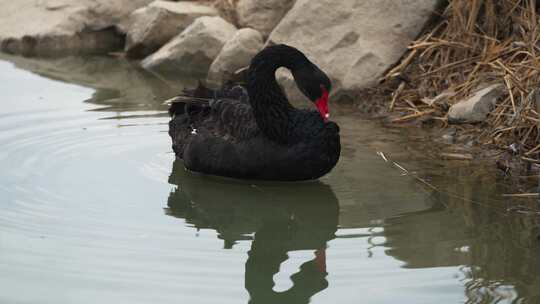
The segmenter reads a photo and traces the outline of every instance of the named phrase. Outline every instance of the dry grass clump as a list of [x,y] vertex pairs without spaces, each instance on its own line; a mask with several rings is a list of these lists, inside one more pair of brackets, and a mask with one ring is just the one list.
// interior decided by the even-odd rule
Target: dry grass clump
[[482,85],[500,82],[506,86],[506,91],[501,100],[489,116],[485,126],[479,131],[478,138],[484,143],[506,148],[510,146],[519,151],[522,159],[538,163],[540,158],[540,21],[538,13],[540,1],[532,0],[450,0],[448,5],[432,28],[413,43],[399,64],[386,74],[385,79],[393,79],[401,82],[393,94],[390,109],[406,113],[396,121],[408,120],[420,117],[431,117],[447,123],[446,114],[449,106],[465,97]]

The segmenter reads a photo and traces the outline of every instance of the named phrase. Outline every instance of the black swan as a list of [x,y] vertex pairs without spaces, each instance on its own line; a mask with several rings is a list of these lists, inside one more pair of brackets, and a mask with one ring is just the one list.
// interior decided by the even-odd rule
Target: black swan
[[[185,94],[171,99],[169,131],[173,144],[173,149],[177,157],[184,160],[185,167],[192,171],[215,175],[244,179],[291,181],[316,179],[328,173],[337,163],[340,153],[339,127],[328,119],[328,96],[331,89],[331,83],[328,77],[300,51],[288,45],[273,45],[265,48],[253,58],[248,69],[245,87],[229,85],[217,90],[208,89],[200,85],[197,89],[184,91]],[[281,87],[276,81],[275,72],[280,67],[288,68],[292,73],[297,85],[304,95],[314,102],[318,111],[294,108],[289,102]]]

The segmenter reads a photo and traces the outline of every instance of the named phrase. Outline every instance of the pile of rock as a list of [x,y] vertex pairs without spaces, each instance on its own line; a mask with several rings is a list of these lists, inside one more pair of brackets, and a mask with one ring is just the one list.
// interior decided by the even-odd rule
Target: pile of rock
[[[303,51],[330,76],[334,84],[333,96],[343,98],[350,97],[360,90],[376,83],[377,79],[401,57],[409,43],[416,37],[438,4],[439,0],[367,0],[363,1],[347,0],[336,2],[332,0],[239,0],[236,5],[236,13],[238,24],[234,25],[222,18],[217,10],[200,2],[184,1],[119,0],[115,1],[95,0],[0,0],[4,11],[0,13],[0,42],[2,51],[32,55],[69,53],[106,52],[123,47],[128,57],[141,60],[143,68],[162,74],[177,73],[193,73],[206,76],[210,82],[219,83],[238,69],[248,65],[251,58],[267,44],[284,43],[297,47]],[[283,85],[290,94],[294,94],[294,83],[289,73],[278,73]],[[31,20],[20,25],[20,20]],[[41,20],[50,20],[45,25]]]
[[136,58],[145,57],[141,63],[144,68],[161,74],[183,73],[198,74],[203,77],[207,76],[208,81],[215,84],[219,84],[237,70],[248,65],[251,58],[264,47],[264,40],[294,4],[294,0],[240,0],[237,5],[238,24],[234,25],[219,16],[218,11],[202,4],[184,1],[176,2],[157,0],[146,7],[139,9],[131,14],[131,21],[127,34],[126,52],[129,57]]

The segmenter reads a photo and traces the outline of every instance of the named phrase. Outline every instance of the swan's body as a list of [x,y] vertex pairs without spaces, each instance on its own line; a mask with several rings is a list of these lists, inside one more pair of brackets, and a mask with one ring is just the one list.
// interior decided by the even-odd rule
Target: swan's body
[[303,92],[313,100],[327,96],[330,85],[326,76],[296,49],[281,45],[266,48],[253,58],[248,74],[247,88],[238,87],[225,87],[220,90],[211,90],[201,87],[173,101],[170,112],[173,116],[169,131],[177,157],[183,159],[186,168],[193,171],[236,178],[286,181],[316,179],[329,172],[338,161],[340,152],[339,128],[335,123],[325,121],[323,112],[296,109],[289,102],[275,79],[275,70],[283,65],[290,69]]

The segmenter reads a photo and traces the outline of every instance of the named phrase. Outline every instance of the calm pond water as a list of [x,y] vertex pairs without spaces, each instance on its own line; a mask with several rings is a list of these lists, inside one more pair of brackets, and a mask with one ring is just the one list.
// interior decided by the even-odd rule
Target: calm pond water
[[[540,220],[534,216],[507,211],[508,207],[523,204],[523,200],[504,200],[500,194],[512,192],[512,184],[478,163],[427,161],[425,155],[436,150],[416,131],[382,128],[377,122],[363,120],[348,107],[334,105],[334,118],[342,127],[343,156],[334,172],[314,183],[249,183],[187,173],[171,152],[166,115],[160,102],[194,81],[189,79],[168,81],[149,75],[120,60],[105,58],[71,58],[46,61],[3,56],[0,60],[1,109],[0,118],[0,303],[393,303],[540,303]],[[376,155],[379,150],[438,189],[429,188]]]

